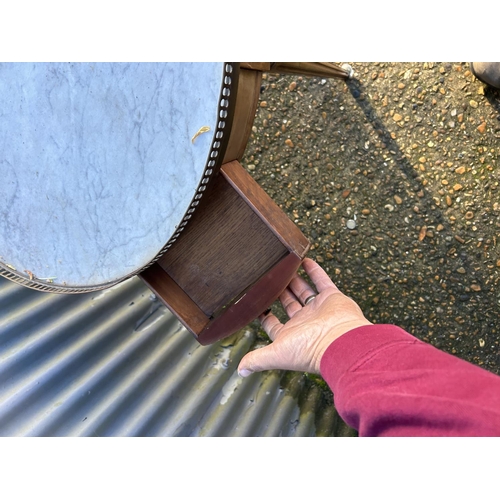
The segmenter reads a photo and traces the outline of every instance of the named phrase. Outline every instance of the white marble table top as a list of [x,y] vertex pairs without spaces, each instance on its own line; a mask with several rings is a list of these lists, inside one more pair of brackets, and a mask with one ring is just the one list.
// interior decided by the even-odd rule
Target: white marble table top
[[[0,66],[0,264],[31,280],[66,287],[96,287],[122,279],[137,272],[153,260],[175,233],[194,199],[207,167],[219,121],[219,108],[225,63],[8,63]],[[199,130],[209,130],[193,138]]]

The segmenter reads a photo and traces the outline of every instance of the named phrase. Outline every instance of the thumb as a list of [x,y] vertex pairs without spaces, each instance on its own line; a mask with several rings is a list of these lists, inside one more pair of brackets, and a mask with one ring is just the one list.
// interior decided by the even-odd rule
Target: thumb
[[277,363],[277,358],[273,344],[270,344],[266,346],[250,352],[243,357],[238,367],[239,376],[246,377],[255,372],[258,372],[278,368]]

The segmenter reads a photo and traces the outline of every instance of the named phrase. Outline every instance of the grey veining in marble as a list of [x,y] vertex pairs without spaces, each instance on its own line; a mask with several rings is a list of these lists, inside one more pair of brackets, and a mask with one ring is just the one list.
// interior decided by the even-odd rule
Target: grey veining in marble
[[[92,286],[114,281],[138,270],[150,262],[172,236],[193,199],[204,171],[217,122],[217,110],[223,74],[223,63],[10,63],[0,65],[0,261],[21,271],[28,270],[39,278],[53,278],[53,283],[71,286]],[[210,132],[202,134],[192,143],[191,139],[202,126],[210,126]]]

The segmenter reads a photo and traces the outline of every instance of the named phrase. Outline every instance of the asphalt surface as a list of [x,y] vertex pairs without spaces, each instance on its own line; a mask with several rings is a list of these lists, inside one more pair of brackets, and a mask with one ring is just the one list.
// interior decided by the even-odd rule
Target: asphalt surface
[[[342,291],[357,301],[371,322],[397,324],[415,336],[443,350],[498,374],[500,370],[499,322],[500,310],[500,170],[498,163],[500,148],[500,92],[484,85],[471,74],[468,63],[350,63],[356,73],[350,81],[271,74],[264,75],[260,102],[251,138],[242,162],[254,178],[301,229],[314,245],[308,255],[321,264]],[[283,314],[275,304],[276,313]],[[255,321],[251,327],[260,329]]]

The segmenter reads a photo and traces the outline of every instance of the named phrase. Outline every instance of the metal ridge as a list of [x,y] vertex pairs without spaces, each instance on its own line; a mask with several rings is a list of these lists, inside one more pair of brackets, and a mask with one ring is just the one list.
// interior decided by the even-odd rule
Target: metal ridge
[[331,404],[325,404],[324,393],[303,374],[273,370],[255,374],[245,380],[238,376],[236,369],[241,358],[252,349],[258,347],[255,332],[248,328],[212,346],[201,346],[138,278],[134,277],[107,290],[78,295],[42,294],[0,278],[0,436],[319,436],[350,435],[350,430],[341,420]]

